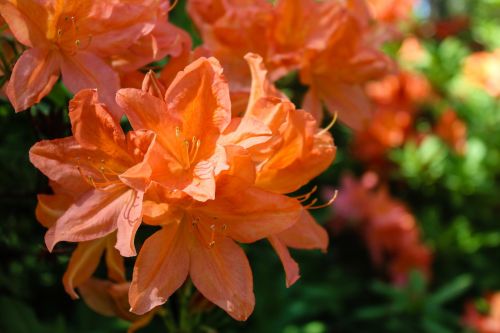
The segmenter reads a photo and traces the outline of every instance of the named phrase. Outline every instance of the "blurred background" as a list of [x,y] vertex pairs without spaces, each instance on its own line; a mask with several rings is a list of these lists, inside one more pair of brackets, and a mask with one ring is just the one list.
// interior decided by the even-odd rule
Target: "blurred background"
[[[332,207],[316,212],[317,219],[329,230],[331,238],[328,253],[293,251],[301,269],[301,280],[290,288],[286,288],[281,264],[266,241],[247,248],[255,278],[256,310],[246,323],[236,323],[221,310],[213,308],[203,315],[204,332],[367,333],[407,332],[411,333],[500,332],[500,298],[495,294],[500,288],[500,0],[422,0],[416,1],[372,1],[376,17],[395,35],[383,48],[399,65],[400,71],[365,87],[377,112],[371,125],[355,135],[338,122],[331,130],[339,150],[334,164],[304,190],[318,186],[320,194],[327,198],[337,188],[340,195]],[[70,135],[66,108],[70,95],[59,83],[49,96],[28,112],[16,114],[5,99],[0,100],[0,307],[0,333],[125,332],[129,324],[123,320],[94,313],[80,300],[72,301],[63,289],[61,279],[74,246],[67,243],[50,254],[43,244],[44,229],[35,219],[36,194],[49,192],[46,179],[28,162],[28,150],[37,140]],[[170,19],[191,33],[196,43],[201,41],[185,11],[185,2],[181,0],[171,13]],[[277,83],[299,105],[301,97],[298,80],[292,74]],[[18,52],[6,36],[1,39],[2,65]],[[155,318],[150,326],[139,332],[166,332],[160,318]],[[0,68],[0,85],[7,79]]]

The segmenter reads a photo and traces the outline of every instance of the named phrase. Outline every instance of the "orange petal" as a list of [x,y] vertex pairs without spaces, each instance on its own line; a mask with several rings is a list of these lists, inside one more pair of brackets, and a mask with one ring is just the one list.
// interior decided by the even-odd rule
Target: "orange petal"
[[108,64],[93,54],[85,51],[80,51],[72,56],[65,56],[62,62],[61,67],[63,82],[70,91],[74,93],[84,89],[97,89],[100,100],[105,103],[115,118],[118,119],[123,115],[123,111],[116,105],[115,99],[115,95],[119,88],[119,77]]
[[77,158],[82,158],[87,155],[87,152],[83,151],[80,146],[72,136],[67,138],[51,140],[44,140],[37,143],[30,149],[29,155],[31,163],[50,179],[62,187],[73,196],[76,197],[91,189],[90,185],[85,181],[78,171],[77,166],[78,165]]
[[172,223],[165,226],[146,240],[138,256],[134,269],[133,277],[129,293],[129,300],[131,307],[131,311],[137,314],[143,314],[157,306],[165,303],[170,296],[183,284],[187,277],[189,269],[189,255],[183,229],[183,224]]
[[77,299],[78,296],[74,290],[90,278],[96,270],[100,261],[102,255],[106,248],[107,240],[106,238],[102,238],[85,242],[79,243],[71,257],[66,271],[63,277],[63,282],[65,290],[73,299]]
[[79,291],[83,299],[88,306],[94,311],[104,316],[117,316],[117,309],[114,300],[110,294],[109,289],[114,285],[110,281],[92,278],[82,283],[80,287],[79,286]]
[[[301,213],[302,207],[297,200],[290,198],[286,196],[265,191],[254,187],[246,188],[242,188],[237,191],[231,186],[226,186],[217,193],[216,200],[208,202],[199,209],[201,213],[216,218],[218,222],[227,226],[227,235],[232,238],[240,242],[250,243],[277,233],[287,229],[296,223]],[[227,191],[231,193],[223,193]]]
[[58,218],[62,216],[67,209],[71,206],[73,200],[70,196],[66,195],[59,194],[51,195],[45,195],[41,194],[37,196],[38,201],[35,213],[37,219],[44,227],[49,228],[56,222]]
[[237,320],[243,321],[247,319],[254,309],[255,300],[253,292],[253,279],[251,269],[244,251],[228,237],[223,237],[213,247],[209,247],[206,243],[194,239],[190,254],[191,259],[190,272],[191,279],[198,290],[209,300],[223,309],[232,317]]
[[285,271],[286,277],[286,284],[287,288],[294,284],[300,277],[299,271],[299,267],[297,263],[291,256],[287,247],[280,240],[277,236],[270,236],[268,239],[271,244],[278,255],[281,261]]
[[48,42],[44,35],[47,28],[48,14],[48,9],[43,7],[42,3],[35,1],[16,1],[14,3],[7,1],[2,1],[0,4],[0,12],[9,27],[9,29],[19,42],[29,47],[33,47],[37,46],[41,47],[46,46]]
[[231,116],[231,107],[228,86],[222,74],[222,69],[218,61],[213,58],[199,58],[177,74],[167,91],[165,97],[167,104],[168,112],[180,118],[182,122],[181,131],[185,138],[190,138],[195,137],[201,141],[199,155],[203,157],[210,153],[213,149],[218,136],[223,132],[230,122]]
[[80,242],[100,238],[109,234],[115,230],[120,225],[135,222],[128,219],[137,217],[131,196],[132,191],[123,186],[112,185],[102,190],[94,189],[89,191],[80,197],[50,229],[46,232],[45,239],[47,247],[51,252],[56,242],[63,241]]
[[129,190],[127,193],[128,197],[126,205],[119,216],[117,222],[117,238],[116,247],[122,256],[127,257],[136,256],[136,251],[134,241],[136,232],[142,221],[142,204],[144,193],[139,191]]
[[104,104],[99,103],[97,91],[95,90],[86,89],[81,91],[74,96],[69,105],[69,116],[71,121],[73,134],[75,138],[82,147],[86,149],[97,149],[116,159],[128,160],[128,154],[124,151],[125,143],[125,136],[119,122],[112,117]]
[[316,222],[309,212],[305,209],[303,209],[300,219],[290,228],[282,232],[277,235],[280,241],[288,247],[299,249],[319,249],[326,251],[328,244],[328,235],[325,229]]
[[105,264],[106,262],[107,272],[108,277],[112,282],[122,283],[126,281],[125,272],[124,262],[124,258],[120,255],[119,251],[115,248],[116,240],[117,239],[116,234],[113,233],[112,235],[106,237],[107,242],[106,243]]
[[247,149],[266,142],[271,139],[272,132],[264,123],[257,119],[249,116],[247,116],[240,118],[233,118],[220,140],[220,144],[225,145],[232,144],[240,146]]
[[14,67],[6,92],[9,99],[13,105],[16,112],[20,112],[37,103],[50,92],[53,86],[58,81],[61,61],[58,53],[54,51],[47,51],[37,48],[26,50],[17,61]]
[[358,85],[353,85],[340,83],[334,83],[329,80],[323,82],[313,89],[317,89],[319,95],[324,102],[329,112],[333,114],[337,112],[340,120],[355,130],[361,129],[372,117],[372,108],[368,99],[362,87]]
[[317,95],[317,94],[314,89],[309,89],[304,97],[302,105],[302,109],[312,114],[314,118],[317,122],[319,124],[321,124],[323,119],[323,107],[321,101]]

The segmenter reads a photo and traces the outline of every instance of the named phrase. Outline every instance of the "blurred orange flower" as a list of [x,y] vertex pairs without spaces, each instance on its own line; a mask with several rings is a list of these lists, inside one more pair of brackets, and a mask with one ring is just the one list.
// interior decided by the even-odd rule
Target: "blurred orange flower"
[[478,52],[471,55],[465,60],[463,71],[466,79],[485,90],[487,92],[494,97],[500,97],[500,48],[492,52]]
[[479,333],[500,333],[500,293],[496,292],[486,297],[489,306],[489,310],[487,314],[482,314],[476,309],[475,305],[472,301],[466,305],[465,312],[463,319],[464,324],[469,327],[475,330]]
[[435,128],[435,133],[449,145],[456,153],[461,155],[465,154],[466,149],[467,133],[467,128],[465,123],[457,116],[456,112],[451,109],[448,109],[441,115]]
[[390,196],[386,188],[379,184],[378,175],[368,171],[359,182],[350,176],[343,176],[341,186],[334,211],[335,215],[331,226],[336,229],[342,229],[349,226],[357,228],[365,239],[373,261],[376,266],[386,268],[393,282],[397,284],[404,284],[411,270],[417,269],[429,277],[432,257],[431,252],[421,241],[418,226],[413,216],[404,204]]
[[376,168],[387,167],[386,153],[391,149],[401,146],[411,135],[414,116],[418,111],[417,104],[423,102],[431,97],[431,88],[424,76],[411,72],[400,72],[399,74],[386,76],[383,80],[370,83],[365,88],[375,107],[373,120],[356,133],[351,147],[356,157]]
[[332,113],[338,112],[340,119],[353,128],[358,128],[370,117],[370,106],[361,86],[368,81],[382,76],[390,70],[392,63],[385,55],[377,50],[378,44],[373,37],[367,9],[362,1],[350,0],[345,4],[337,1],[319,2],[311,0],[303,1],[278,1],[274,6],[266,1],[246,2],[239,1],[217,2],[216,6],[205,0],[193,0],[188,3],[188,10],[201,33],[206,48],[221,61],[231,82],[231,91],[249,92],[250,74],[243,64],[243,57],[248,51],[261,55],[269,71],[269,78],[274,81],[294,70],[299,70],[301,83],[309,86],[310,90],[304,100],[304,108],[320,118],[322,101]]

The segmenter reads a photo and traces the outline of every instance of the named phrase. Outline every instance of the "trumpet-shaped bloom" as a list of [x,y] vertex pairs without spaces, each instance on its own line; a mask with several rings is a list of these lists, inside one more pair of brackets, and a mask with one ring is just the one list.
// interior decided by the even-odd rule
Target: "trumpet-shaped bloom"
[[101,238],[118,229],[116,248],[125,256],[136,255],[133,241],[134,235],[141,221],[142,203],[143,194],[148,186],[149,178],[147,171],[136,172],[143,169],[142,164],[155,137],[151,131],[131,131],[125,136],[118,122],[114,120],[104,105],[97,102],[97,93],[91,89],[78,93],[70,104],[70,114],[73,136],[61,139],[39,142],[30,149],[30,159],[33,164],[66,192],[80,194],[49,229],[45,237],[47,246],[51,251],[57,242],[63,241],[81,242]]
[[114,95],[119,87],[119,78],[107,61],[110,56],[123,53],[142,36],[148,34],[155,26],[158,9],[162,2],[158,0],[120,2],[107,0],[98,2],[73,0],[69,1],[3,0],[0,3],[0,12],[16,39],[28,48],[19,59],[14,67],[11,79],[7,88],[7,94],[16,111],[21,111],[40,101],[49,92],[61,73],[66,87],[74,93],[86,88],[97,88],[101,99],[112,109],[116,116],[120,117],[120,112],[114,103]]

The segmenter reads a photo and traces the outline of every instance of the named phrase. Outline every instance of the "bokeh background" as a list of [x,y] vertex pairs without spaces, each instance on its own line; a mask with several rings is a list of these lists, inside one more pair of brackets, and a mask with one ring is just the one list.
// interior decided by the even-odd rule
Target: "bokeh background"
[[[416,0],[406,20],[396,23],[398,38],[384,45],[384,50],[400,64],[401,72],[366,87],[377,111],[371,127],[356,135],[338,122],[332,130],[339,151],[335,163],[308,187],[319,186],[318,194],[326,198],[337,188],[341,193],[331,208],[315,212],[318,220],[329,229],[331,240],[328,253],[293,251],[301,269],[301,280],[290,288],[286,288],[281,264],[266,241],[247,249],[255,278],[256,310],[246,323],[237,323],[219,309],[209,309],[202,317],[204,332],[367,333],[409,332],[423,333],[474,332],[474,325],[479,332],[491,333],[500,332],[500,324],[493,330],[483,330],[480,323],[500,311],[492,297],[500,285],[500,0]],[[49,193],[47,181],[28,161],[28,150],[37,140],[70,135],[66,108],[70,95],[59,83],[49,96],[28,112],[15,114],[5,98],[0,101],[0,333],[124,332],[129,325],[125,321],[96,314],[81,300],[72,301],[63,290],[61,279],[74,246],[66,244],[50,254],[43,243],[44,228],[37,223],[34,213],[37,193]],[[185,2],[181,0],[171,13],[171,20],[191,33],[196,44],[201,42],[185,10]],[[304,91],[293,74],[277,84],[299,105]],[[165,332],[159,317],[139,332]],[[2,39],[2,62],[9,51],[9,40]]]

